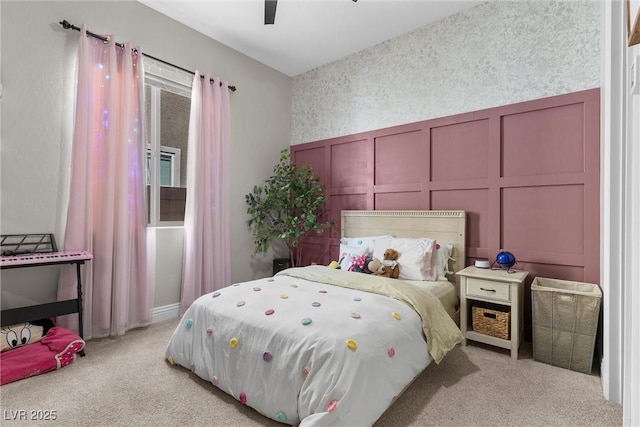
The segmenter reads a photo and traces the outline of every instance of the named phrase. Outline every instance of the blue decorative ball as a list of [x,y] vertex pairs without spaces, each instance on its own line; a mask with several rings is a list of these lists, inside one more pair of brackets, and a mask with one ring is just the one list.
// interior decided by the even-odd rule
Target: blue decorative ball
[[516,260],[515,256],[511,253],[506,251],[501,251],[503,252],[498,253],[496,257],[496,262],[501,268],[505,269],[509,269],[515,265],[516,261]]

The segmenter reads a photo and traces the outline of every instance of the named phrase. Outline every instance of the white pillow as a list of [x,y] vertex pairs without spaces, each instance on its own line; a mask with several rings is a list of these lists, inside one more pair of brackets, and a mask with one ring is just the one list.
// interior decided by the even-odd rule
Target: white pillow
[[368,254],[370,255],[372,252],[368,246],[352,246],[341,244],[340,249],[339,261],[341,270],[346,271],[351,263],[354,257],[359,255]]
[[394,237],[390,235],[381,235],[377,236],[355,237],[350,238],[344,237],[340,239],[340,245],[346,245],[354,247],[360,246],[361,247],[367,247],[372,248],[374,247],[374,243],[376,239],[389,238]]
[[400,268],[399,279],[410,280],[427,280],[432,281],[437,280],[438,275],[437,270],[437,264],[436,241],[428,238],[400,238],[394,237],[385,239],[376,239],[374,247],[373,256],[382,260],[384,257],[384,251],[389,248],[396,250],[398,253],[398,261]]
[[451,258],[453,247],[452,245],[443,243],[436,243],[437,255],[437,280],[448,280],[446,275],[452,273],[449,269],[449,260]]
[[[339,260],[341,269],[346,271],[354,256],[361,255],[365,253],[372,254],[375,241],[375,239],[388,238],[393,237],[390,235],[381,235],[377,236],[353,237],[350,238],[346,237],[340,238],[340,245]],[[361,250],[363,247],[365,250]]]

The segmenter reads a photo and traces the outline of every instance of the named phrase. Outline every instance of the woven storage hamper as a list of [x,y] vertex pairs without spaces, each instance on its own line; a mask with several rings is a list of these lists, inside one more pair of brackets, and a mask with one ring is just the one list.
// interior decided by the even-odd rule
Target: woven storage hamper
[[532,301],[533,355],[535,360],[576,371],[586,373],[591,372],[594,349],[602,294],[598,285],[594,284],[536,277],[531,285]]
[[479,333],[507,340],[509,339],[510,327],[510,312],[497,309],[490,306],[478,305],[472,306],[472,326],[474,331]]

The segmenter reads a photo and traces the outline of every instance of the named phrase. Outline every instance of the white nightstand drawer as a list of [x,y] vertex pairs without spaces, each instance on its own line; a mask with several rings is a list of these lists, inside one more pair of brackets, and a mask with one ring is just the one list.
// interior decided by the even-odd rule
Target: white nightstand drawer
[[466,292],[466,296],[473,296],[485,298],[489,298],[502,301],[511,301],[510,291],[510,287],[509,283],[503,283],[490,281],[483,279],[479,279],[468,277],[466,283],[467,283]]

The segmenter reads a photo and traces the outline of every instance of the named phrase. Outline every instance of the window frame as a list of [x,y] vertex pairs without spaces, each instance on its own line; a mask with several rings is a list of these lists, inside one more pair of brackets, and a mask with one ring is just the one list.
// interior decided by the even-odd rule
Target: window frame
[[146,227],[167,227],[184,226],[184,221],[160,221],[160,191],[161,185],[151,185],[151,183],[160,183],[159,161],[162,151],[174,153],[178,166],[172,170],[174,183],[173,187],[180,186],[180,165],[181,149],[160,145],[160,128],[161,124],[160,111],[160,96],[162,89],[191,99],[191,92],[192,76],[180,71],[166,69],[159,65],[145,59],[145,68],[144,85],[150,88],[150,100],[151,104],[149,122],[149,143],[146,148],[151,154],[151,166],[148,176],[146,172],[146,153],[145,157],[145,175],[150,177],[149,192],[149,220]]
[[[160,178],[160,187],[181,187],[181,148],[160,145],[159,157],[161,161],[162,155],[169,155],[171,158],[171,185],[166,185],[162,184],[162,180]],[[147,153],[150,166],[149,165],[149,170],[154,167],[156,163],[151,162],[153,156],[151,156],[151,144],[147,144]],[[147,173],[147,181],[146,185],[150,186],[151,177]]]

